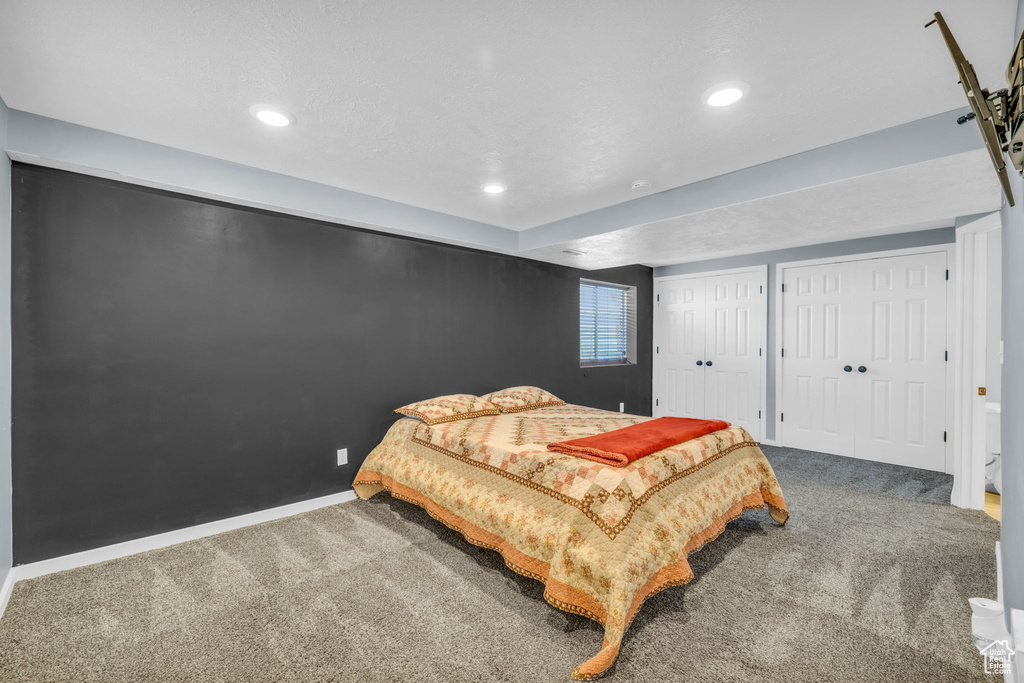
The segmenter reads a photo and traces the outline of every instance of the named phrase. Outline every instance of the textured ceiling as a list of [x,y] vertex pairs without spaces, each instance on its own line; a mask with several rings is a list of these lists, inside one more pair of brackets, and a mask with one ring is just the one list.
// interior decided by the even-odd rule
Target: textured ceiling
[[[1002,194],[985,149],[908,166],[648,224],[623,229],[521,253],[527,257],[589,269],[595,269],[635,263],[657,266],[800,245],[815,244],[870,235],[952,226],[956,217],[1000,209]],[[587,252],[582,255],[564,254],[565,249]]]
[[[746,0],[621,2],[608,0],[542,1],[421,0],[410,2],[224,0],[159,2],[120,0],[0,0],[0,95],[13,108],[513,229],[522,229],[632,199],[629,182],[646,177],[660,191],[959,107],[964,101],[939,32],[922,28],[938,5],[932,0],[862,0],[856,3],[795,0],[773,3]],[[1002,83],[1016,5],[1014,0],[949,0],[939,5],[986,86]],[[701,105],[700,96],[709,86],[729,79],[749,82],[749,96],[734,107],[717,110]],[[293,112],[299,123],[288,129],[267,129],[247,113],[253,103],[275,103]],[[504,196],[484,195],[478,186],[493,179],[509,185]]]

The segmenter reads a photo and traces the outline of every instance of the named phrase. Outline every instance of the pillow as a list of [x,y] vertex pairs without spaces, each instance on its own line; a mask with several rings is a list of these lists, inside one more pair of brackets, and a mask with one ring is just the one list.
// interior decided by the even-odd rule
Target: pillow
[[530,386],[518,386],[494,392],[481,397],[485,400],[497,406],[504,413],[519,412],[544,407],[562,406],[567,403],[552,394],[538,387]]
[[500,414],[500,408],[477,396],[465,394],[455,394],[428,399],[397,408],[394,412],[419,419],[430,425],[482,416]]

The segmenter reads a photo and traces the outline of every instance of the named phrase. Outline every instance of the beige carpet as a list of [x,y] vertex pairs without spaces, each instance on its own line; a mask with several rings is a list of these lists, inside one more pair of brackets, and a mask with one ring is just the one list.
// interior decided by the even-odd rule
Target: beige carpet
[[[598,652],[602,629],[586,619],[557,611],[543,601],[539,584],[508,571],[495,553],[472,546],[413,506],[381,495],[368,502],[353,502],[145,554],[18,583],[0,626],[0,681],[566,681],[573,667]],[[841,458],[768,448],[793,514],[789,526],[780,529],[762,512],[748,512],[713,543],[691,556],[697,579],[650,599],[628,633],[618,662],[606,681],[983,681],[981,660],[969,641],[968,596],[994,597],[993,548],[999,525],[984,514],[937,504],[949,495],[949,477]]]

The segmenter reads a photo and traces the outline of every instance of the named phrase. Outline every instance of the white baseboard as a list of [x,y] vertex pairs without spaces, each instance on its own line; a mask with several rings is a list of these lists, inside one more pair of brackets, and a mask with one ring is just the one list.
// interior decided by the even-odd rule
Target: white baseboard
[[776,446],[780,446],[780,445],[777,441],[768,439],[762,439],[758,442],[763,445]]
[[59,557],[17,566],[11,570],[0,594],[0,617],[4,609],[14,583],[21,580],[29,579],[60,571],[76,568],[165,547],[305,512],[324,507],[354,500],[356,496],[352,490],[216,521]]
[[0,617],[2,617],[10,598],[16,578],[13,566],[8,572],[6,577],[0,590]]

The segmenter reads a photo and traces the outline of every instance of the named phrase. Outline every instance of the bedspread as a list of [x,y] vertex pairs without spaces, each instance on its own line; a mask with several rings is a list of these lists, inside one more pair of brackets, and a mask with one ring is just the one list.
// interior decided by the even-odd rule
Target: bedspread
[[645,599],[667,587],[688,582],[693,576],[686,555],[722,533],[726,524],[746,510],[767,505],[774,520],[784,525],[789,515],[774,473],[762,452],[743,429],[733,426],[652,454],[623,467],[613,467],[546,450],[546,444],[601,433],[652,419],[571,405],[469,419],[431,426],[410,418],[399,419],[362,465],[353,485],[358,496],[365,499],[382,490],[425,508],[434,517],[463,534],[470,542],[499,551],[510,568],[545,584],[544,598],[559,609],[593,618],[606,628],[601,652],[573,670],[573,678],[592,679],[614,663],[626,628]]

